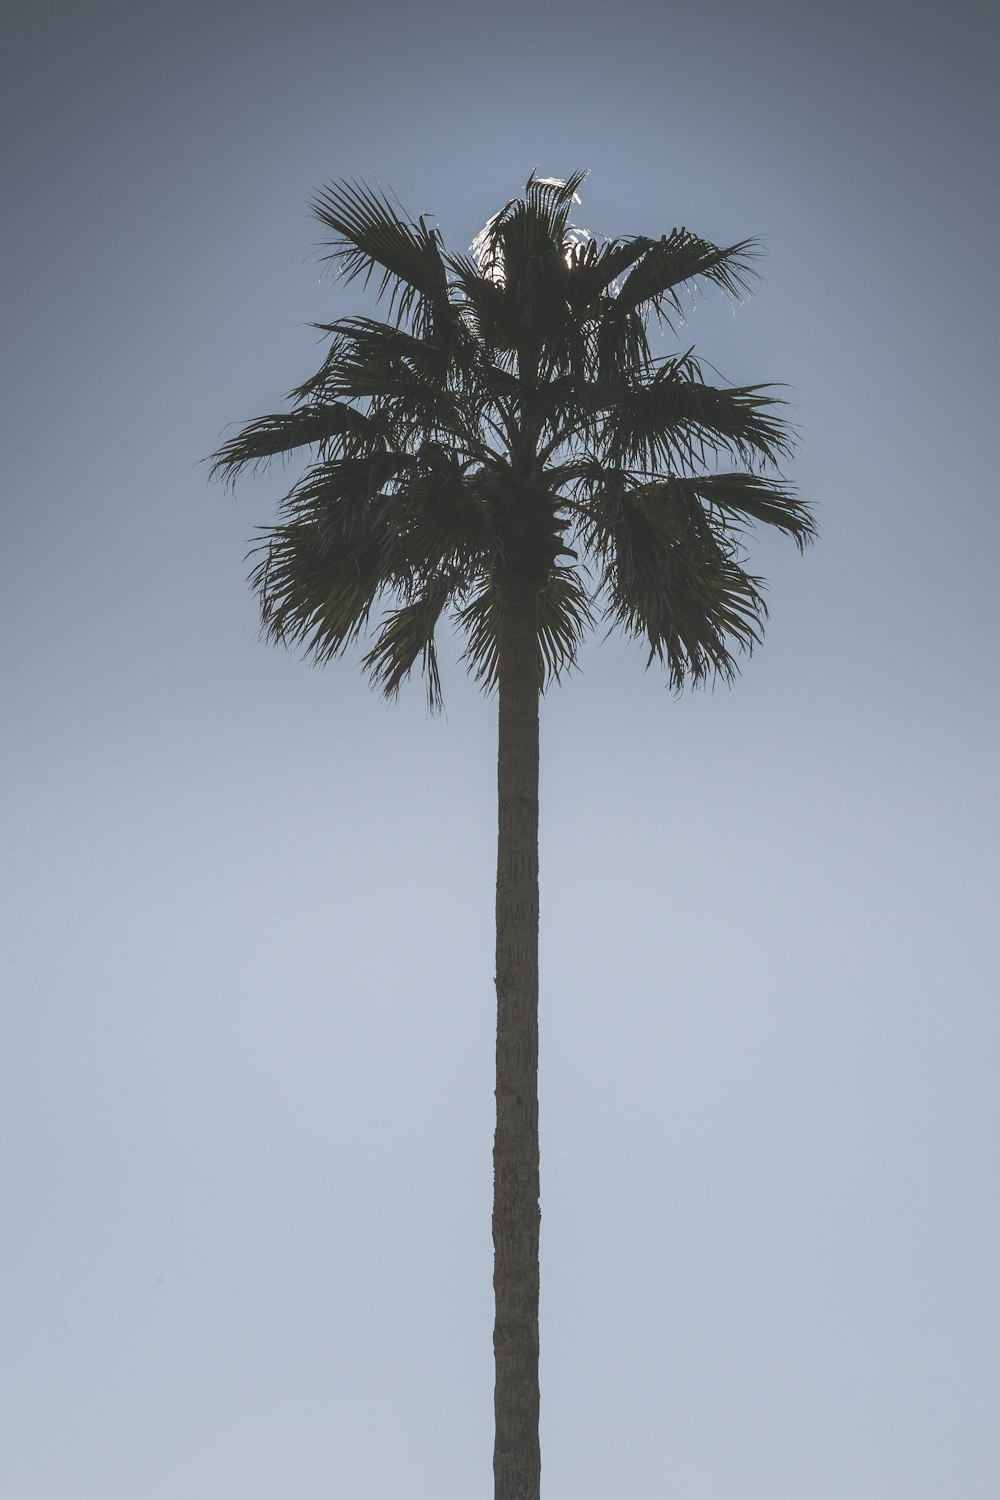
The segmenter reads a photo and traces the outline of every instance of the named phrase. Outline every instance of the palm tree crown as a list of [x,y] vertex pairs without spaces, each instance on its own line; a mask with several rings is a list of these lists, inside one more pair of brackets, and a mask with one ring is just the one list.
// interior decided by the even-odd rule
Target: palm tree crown
[[523,193],[493,216],[465,254],[448,253],[437,227],[401,217],[385,193],[353,182],[327,187],[311,207],[332,235],[326,254],[346,279],[375,280],[386,318],[350,317],[317,326],[330,342],[319,372],[290,394],[291,410],[254,421],[215,454],[212,472],[228,479],[275,456],[311,448],[313,460],[283,501],[278,524],[263,531],[252,576],[266,634],[326,661],[370,631],[364,666],[376,686],[393,695],[419,661],[432,707],[442,698],[434,632],[450,616],[465,637],[465,659],[485,686],[497,682],[500,580],[516,575],[537,589],[537,637],[542,688],[572,663],[586,629],[601,619],[642,640],[675,687],[735,673],[738,655],[758,642],[766,613],[759,580],[746,571],[742,537],[755,522],[776,527],[803,547],[815,530],[809,510],[771,470],[791,452],[791,434],[770,387],[709,385],[692,350],[654,356],[647,330],[652,319],[674,327],[682,292],[702,279],[739,298],[752,284],[755,241],[720,248],[681,227],[657,238],[599,239],[569,222],[584,173],[563,181],[532,176]]

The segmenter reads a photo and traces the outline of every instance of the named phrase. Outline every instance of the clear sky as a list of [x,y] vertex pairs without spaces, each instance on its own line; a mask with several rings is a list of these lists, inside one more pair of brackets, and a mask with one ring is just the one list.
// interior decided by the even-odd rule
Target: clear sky
[[495,713],[445,651],[447,717],[429,719],[417,684],[393,707],[373,697],[350,660],[320,672],[259,643],[243,552],[283,491],[281,471],[228,495],[207,485],[203,456],[315,369],[321,355],[308,324],[361,309],[360,292],[321,279],[307,199],[334,177],[378,178],[461,248],[528,176],[591,168],[579,222],[609,235],[687,227],[722,243],[760,234],[770,250],[759,294],[740,309],[708,296],[682,334],[732,382],[787,381],[803,443],[793,476],[817,507],[823,538],[804,558],[778,539],[755,553],[770,582],[770,635],[734,688],[675,699],[627,643],[594,639],[576,677],[544,701],[542,741],[543,1484],[546,1500],[668,1496],[683,1500],[994,1500],[1000,1490],[997,899],[996,45],[987,5],[581,4],[65,4],[19,0],[4,33],[3,701],[4,709],[2,1423],[0,1490],[13,1500],[489,1499],[492,1428],[491,1191]]

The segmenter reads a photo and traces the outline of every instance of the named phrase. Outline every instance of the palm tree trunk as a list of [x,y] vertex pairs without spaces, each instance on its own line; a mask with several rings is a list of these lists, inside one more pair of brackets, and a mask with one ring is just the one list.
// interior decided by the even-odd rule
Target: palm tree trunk
[[539,1265],[538,1008],[538,810],[540,674],[536,633],[538,587],[535,581],[512,576],[500,580],[498,799],[498,851],[496,909],[496,966],[497,1022],[493,1232],[495,1311],[495,1433],[494,1466],[495,1500],[540,1500],[539,1406]]

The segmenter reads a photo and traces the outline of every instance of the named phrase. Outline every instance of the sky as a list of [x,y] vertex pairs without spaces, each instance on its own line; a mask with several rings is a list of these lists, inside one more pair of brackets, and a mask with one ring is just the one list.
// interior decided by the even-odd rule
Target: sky
[[803,557],[779,537],[754,547],[772,611],[766,640],[733,687],[674,697],[634,644],[598,634],[542,710],[542,1488],[546,1500],[632,1495],[697,1500],[994,1500],[1000,1485],[997,900],[996,102],[996,24],[985,5],[588,4],[117,4],[17,3],[5,30],[3,359],[3,998],[0,1491],[19,1500],[488,1499],[492,1485],[491,1203],[495,712],[444,645],[445,715],[429,717],[419,683],[386,705],[347,659],[321,671],[260,642],[244,553],[296,473],[279,469],[228,494],[208,483],[205,456],[319,365],[313,323],[372,307],[321,272],[309,196],[338,177],[382,182],[460,249],[528,177],[590,168],[578,221],[598,234],[659,233],[681,224],[723,244],[757,234],[769,250],[758,293],[740,308],[706,294],[679,333],[733,383],[784,381],[801,445],[790,476],[816,509],[822,537]]

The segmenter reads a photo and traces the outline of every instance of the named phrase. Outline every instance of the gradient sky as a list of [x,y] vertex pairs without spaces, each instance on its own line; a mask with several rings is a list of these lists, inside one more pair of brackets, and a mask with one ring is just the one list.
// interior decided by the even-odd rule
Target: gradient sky
[[309,195],[341,175],[382,180],[461,248],[528,176],[592,168],[578,222],[609,235],[687,227],[722,243],[760,234],[770,250],[758,296],[739,309],[707,296],[682,334],[732,382],[786,381],[803,442],[793,477],[817,507],[823,539],[803,557],[778,539],[756,549],[773,611],[767,640],[733,689],[673,698],[634,645],[595,638],[574,678],[544,701],[542,739],[543,1486],[546,1500],[665,1496],[687,1500],[993,1500],[1000,1491],[1000,1367],[996,942],[996,32],[987,5],[587,5],[76,4],[21,0],[5,30],[3,691],[5,714],[2,1343],[0,1490],[12,1500],[488,1500],[492,1435],[491,1193],[495,713],[444,649],[447,716],[429,719],[417,684],[394,707],[374,698],[350,660],[321,672],[259,643],[243,553],[295,472],[243,484],[234,503],[199,463],[236,424],[271,409],[321,358],[309,324],[368,306],[319,272]]

